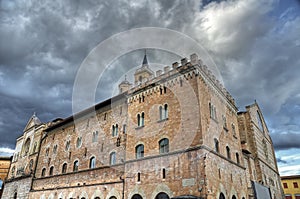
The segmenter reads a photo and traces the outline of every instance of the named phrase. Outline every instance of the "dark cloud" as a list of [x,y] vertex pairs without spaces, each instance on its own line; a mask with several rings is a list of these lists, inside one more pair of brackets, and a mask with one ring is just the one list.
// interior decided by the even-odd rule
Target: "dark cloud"
[[[42,121],[46,122],[58,117],[65,117],[72,114],[72,91],[76,73],[84,59],[95,46],[112,35],[132,28],[152,26],[169,28],[185,33],[200,43],[208,52],[219,67],[226,87],[235,98],[240,109],[257,99],[262,109],[272,135],[276,150],[299,147],[296,142],[299,138],[300,126],[300,103],[299,77],[300,27],[299,7],[291,8],[286,2],[283,9],[279,9],[283,1],[222,1],[178,1],[169,1],[165,0],[155,1],[129,1],[125,0],[113,1],[83,0],[49,1],[17,1],[1,0],[0,5],[0,131],[1,136],[0,147],[14,148],[16,138],[22,134],[23,129],[34,111]],[[131,52],[117,60],[108,67],[105,74],[99,83],[96,99],[101,101],[111,96],[115,86],[122,77],[134,67],[138,66],[143,55],[141,51]],[[176,55],[150,50],[149,55],[150,62],[168,65],[178,60]]]
[[275,150],[285,150],[293,148],[300,148],[299,139],[300,141],[300,134],[296,133],[277,133],[275,134],[271,134]]

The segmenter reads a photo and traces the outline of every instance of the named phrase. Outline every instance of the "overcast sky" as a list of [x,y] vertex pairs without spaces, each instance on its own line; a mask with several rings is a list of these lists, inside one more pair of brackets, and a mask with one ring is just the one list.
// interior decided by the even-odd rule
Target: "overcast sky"
[[[47,122],[59,117],[64,118],[72,114],[72,92],[77,71],[84,60],[93,49],[103,41],[115,34],[135,28],[148,27],[160,27],[178,31],[192,38],[205,48],[216,64],[221,74],[225,86],[235,99],[240,110],[244,110],[245,106],[252,103],[256,99],[262,110],[274,143],[281,175],[300,174],[300,29],[300,2],[296,0],[224,0],[212,1],[208,0],[190,1],[182,1],[156,0],[147,1],[139,0],[135,1],[59,0],[40,1],[36,0],[0,0],[0,156],[11,155],[15,146],[16,138],[20,136],[29,118],[35,112],[42,122]],[[118,81],[123,78],[124,73],[141,64],[144,50],[137,50],[128,53],[113,62],[105,71],[106,75],[100,81],[96,97],[98,102],[112,96]],[[168,64],[180,60],[179,56],[169,52],[158,51],[153,49],[148,51],[149,62]]]

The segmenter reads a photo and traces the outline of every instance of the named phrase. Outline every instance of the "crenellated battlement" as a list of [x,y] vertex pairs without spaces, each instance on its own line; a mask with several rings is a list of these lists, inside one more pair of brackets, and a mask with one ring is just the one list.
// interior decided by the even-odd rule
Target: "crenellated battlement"
[[[181,58],[180,63],[176,62],[172,63],[172,66],[166,66],[159,70],[155,71],[155,73],[147,78],[145,78],[141,81],[135,81],[135,84],[131,85],[128,91],[129,94],[137,93],[139,90],[141,91],[146,88],[150,85],[159,87],[157,83],[162,84],[167,81],[172,77],[181,76],[190,71],[195,70],[196,75],[201,75],[204,79],[208,80],[214,88],[218,90],[227,100],[235,106],[235,100],[221,83],[207,66],[203,64],[202,60],[198,58],[198,55],[194,53],[194,54],[190,55],[190,58]],[[142,65],[142,67],[136,70],[135,74],[139,74],[144,70]]]

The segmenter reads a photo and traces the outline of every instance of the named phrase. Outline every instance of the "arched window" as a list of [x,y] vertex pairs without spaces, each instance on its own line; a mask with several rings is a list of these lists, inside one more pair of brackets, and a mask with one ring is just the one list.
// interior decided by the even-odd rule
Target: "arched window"
[[33,153],[37,152],[36,151],[37,146],[37,142],[34,143]]
[[100,197],[96,197],[93,199],[100,199]]
[[51,165],[49,172],[49,176],[52,176],[53,174],[54,167],[52,166]]
[[135,149],[136,153],[136,157],[137,159],[140,158],[144,157],[144,145],[142,144],[140,144],[136,146],[136,151]]
[[70,148],[70,143],[69,139],[66,143],[65,149],[67,152]]
[[92,142],[97,142],[98,138],[98,131],[94,131],[93,133]]
[[218,154],[219,152],[219,142],[216,138],[214,139],[215,145],[215,150]]
[[90,160],[89,168],[90,167],[91,168],[95,168],[96,164],[96,160],[95,157],[91,157]]
[[228,160],[229,159],[231,159],[230,150],[230,149],[227,145],[226,147],[226,151]]
[[140,182],[141,180],[141,174],[142,173],[138,172],[137,177],[137,182]]
[[13,166],[11,170],[11,175],[14,176],[15,174],[15,166]]
[[159,150],[160,154],[167,153],[169,152],[169,140],[166,138],[165,138],[159,141]]
[[138,126],[141,126],[141,122],[140,119],[141,121],[140,115],[139,113],[137,116],[137,122]]
[[30,146],[30,140],[31,142],[30,138],[27,138],[27,139],[24,146],[24,154],[25,156],[28,155]]
[[167,119],[168,117],[168,106],[166,103],[164,106],[164,119]]
[[108,199],[118,199],[114,196],[112,196]]
[[67,172],[67,163],[64,163],[62,167],[62,172],[63,174]]
[[144,112],[142,112],[141,115],[141,126],[144,126]]
[[160,106],[159,109],[160,120],[164,120],[168,118],[168,106],[166,103],[164,106]]
[[143,199],[141,195],[137,194],[134,194],[131,199]]
[[74,173],[75,172],[78,171],[79,163],[79,161],[77,159],[74,163],[73,168]]
[[42,171],[41,176],[44,177],[46,173],[46,168],[43,168]]
[[110,155],[110,165],[115,165],[116,163],[116,152],[112,152]]
[[232,199],[236,199],[236,196],[234,195],[233,194]]
[[170,199],[168,195],[166,193],[162,192],[160,192],[160,193],[156,195],[155,199]]
[[239,155],[240,154],[236,153],[236,158],[237,164],[240,164]]
[[48,156],[49,154],[49,148],[46,148],[45,155]]
[[57,146],[56,144],[53,148],[53,154],[56,154],[57,150]]
[[221,191],[219,198],[220,199],[225,199],[225,197],[223,193]]
[[76,146],[78,148],[81,146],[82,142],[82,137],[78,137],[77,139]]
[[116,124],[115,129],[115,136],[118,136],[118,124]]
[[159,106],[159,110],[160,120],[163,120],[163,110],[162,106]]

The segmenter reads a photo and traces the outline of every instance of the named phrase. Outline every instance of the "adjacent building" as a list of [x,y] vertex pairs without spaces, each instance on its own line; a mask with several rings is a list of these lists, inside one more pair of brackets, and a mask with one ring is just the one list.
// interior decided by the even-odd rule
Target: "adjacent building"
[[[82,199],[157,199],[182,198],[229,199],[268,198],[283,198],[282,191],[272,142],[262,115],[257,103],[246,107],[246,111],[239,112],[232,97],[197,56],[193,53],[189,60],[186,58],[154,73],[150,68],[146,54],[141,65],[134,74],[134,85],[125,79],[119,86],[120,94],[72,116],[46,124],[36,123],[25,128],[24,135],[17,140],[17,147],[7,183],[11,185],[4,189],[4,198],[61,199],[77,198]],[[32,167],[21,167],[32,159],[34,163]],[[33,150],[34,142],[30,140],[36,140],[38,147]]]
[[4,183],[3,185],[3,183],[7,177],[7,175],[9,171],[11,160],[11,158],[9,157],[0,157],[0,199],[1,197]]
[[300,199],[300,175],[295,175],[291,176],[282,176],[281,179],[282,184],[285,196],[285,199]]

